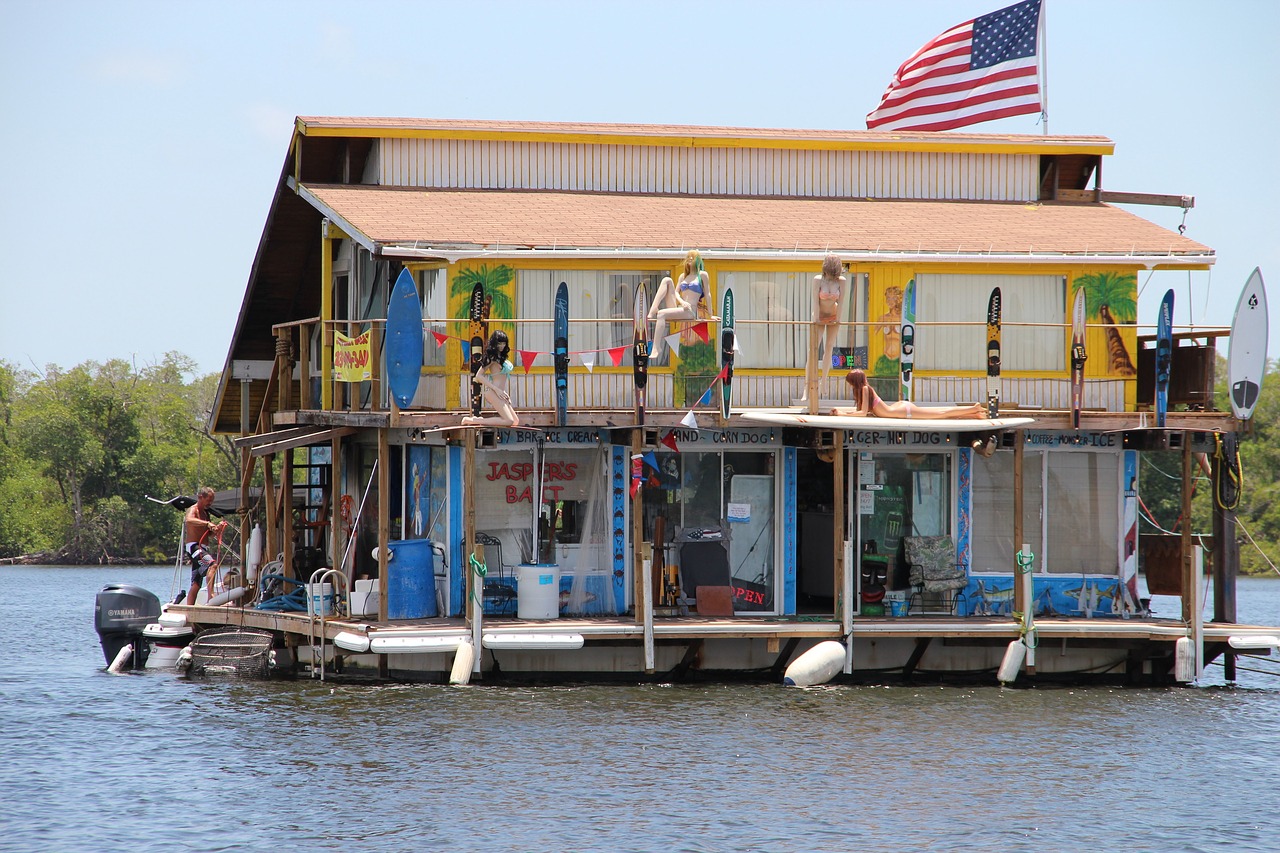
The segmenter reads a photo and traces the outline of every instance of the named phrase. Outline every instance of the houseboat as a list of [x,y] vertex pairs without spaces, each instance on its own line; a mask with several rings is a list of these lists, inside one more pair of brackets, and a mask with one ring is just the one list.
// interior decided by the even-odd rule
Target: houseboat
[[[1230,506],[1215,506],[1215,537],[1139,535],[1136,516],[1140,453],[1180,451],[1185,473],[1207,456],[1215,479],[1229,476],[1237,419],[1212,399],[1217,328],[1157,337],[1156,318],[1138,318],[1138,277],[1152,270],[1209,270],[1214,250],[1118,207],[1116,203],[1191,205],[1191,198],[1108,191],[1101,176],[1115,143],[1099,136],[849,131],[419,119],[298,117],[239,312],[212,416],[215,432],[234,436],[243,458],[241,525],[261,529],[266,563],[234,602],[168,607],[198,629],[229,625],[272,633],[277,652],[314,670],[431,681],[759,679],[765,681],[937,679],[1110,681],[1137,685],[1193,681],[1204,661],[1271,644],[1277,629],[1235,624],[1236,547]],[[1142,554],[1151,591],[1182,596],[1182,613],[1151,614],[1135,580]],[[865,418],[845,376],[857,368],[891,418]],[[1201,615],[1201,571],[1214,582],[1214,613]]]

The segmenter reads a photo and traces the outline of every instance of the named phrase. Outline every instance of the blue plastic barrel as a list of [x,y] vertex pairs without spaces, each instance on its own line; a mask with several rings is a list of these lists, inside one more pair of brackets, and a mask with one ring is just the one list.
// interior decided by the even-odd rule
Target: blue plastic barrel
[[434,554],[431,541],[427,539],[388,541],[390,559],[387,568],[387,602],[389,619],[414,619],[438,616],[436,596]]

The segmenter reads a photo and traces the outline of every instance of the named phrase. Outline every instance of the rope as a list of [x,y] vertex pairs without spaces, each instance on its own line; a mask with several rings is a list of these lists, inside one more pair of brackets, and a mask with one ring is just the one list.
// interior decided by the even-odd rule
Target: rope
[[483,595],[483,589],[484,579],[487,575],[487,564],[479,560],[474,553],[469,556],[469,561],[471,568],[479,579],[479,583],[473,586],[471,594],[471,598],[473,602],[478,602],[481,600],[476,597],[475,590],[477,586],[481,591],[481,598]]

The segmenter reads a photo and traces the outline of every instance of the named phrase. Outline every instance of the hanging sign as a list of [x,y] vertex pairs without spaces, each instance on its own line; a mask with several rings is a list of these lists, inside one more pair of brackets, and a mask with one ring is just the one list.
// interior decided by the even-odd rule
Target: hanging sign
[[366,331],[354,338],[348,337],[339,332],[334,331],[334,377],[337,381],[350,382],[366,381],[371,379],[370,360],[370,332]]

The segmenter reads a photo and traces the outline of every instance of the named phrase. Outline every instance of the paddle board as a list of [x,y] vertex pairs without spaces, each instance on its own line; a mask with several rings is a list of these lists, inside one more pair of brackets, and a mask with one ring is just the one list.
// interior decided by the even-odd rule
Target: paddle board
[[553,345],[557,422],[558,426],[565,426],[567,422],[567,379],[569,360],[567,347],[568,341],[568,290],[566,282],[561,282],[556,290],[554,310],[554,341]]
[[1001,289],[997,287],[992,290],[989,300],[987,312],[987,410],[990,419],[998,416],[1001,387]]
[[402,269],[394,285],[388,302],[386,326],[386,358],[389,390],[397,406],[402,409],[409,407],[416,393],[423,365],[424,339],[421,305],[412,274],[406,269]]
[[915,321],[915,299],[916,291],[914,279],[910,279],[904,291],[901,313],[900,338],[900,380],[901,384],[900,399],[907,401],[912,400],[912,385],[915,343],[914,337]]
[[995,430],[1020,428],[1034,423],[1034,418],[1014,417],[975,419],[890,418],[826,415],[812,415],[799,411],[794,413],[771,411],[748,410],[741,413],[741,417],[747,420],[784,426],[805,426],[830,429],[881,430],[916,432],[990,432]]
[[1155,361],[1155,399],[1157,420],[1156,427],[1165,427],[1167,409],[1168,393],[1172,356],[1172,319],[1174,303],[1174,291],[1169,288],[1160,303],[1157,330]]
[[[485,296],[483,283],[476,282],[473,288],[469,304],[469,329],[470,355],[469,370],[473,377],[480,368],[485,345],[484,328],[484,318]],[[482,408],[482,387],[480,383],[472,381],[471,386],[470,408],[472,416],[479,416]]]
[[1228,376],[1232,411],[1237,419],[1246,420],[1250,418],[1258,399],[1265,370],[1268,338],[1268,309],[1263,279],[1259,269],[1255,268],[1247,281],[1236,306],[1229,339]]
[[721,337],[721,368],[724,375],[721,384],[721,417],[726,420],[730,417],[732,397],[732,385],[736,338],[734,314],[734,296],[732,288],[727,286],[723,295]]
[[1072,429],[1080,429],[1080,414],[1083,400],[1084,368],[1087,357],[1085,345],[1086,315],[1086,299],[1084,286],[1076,290],[1072,314],[1072,336],[1070,354]]
[[648,302],[647,284],[642,281],[636,287],[633,309],[633,371],[635,391],[635,419],[638,426],[643,426],[647,391],[647,372],[649,357],[649,343],[647,326]]

